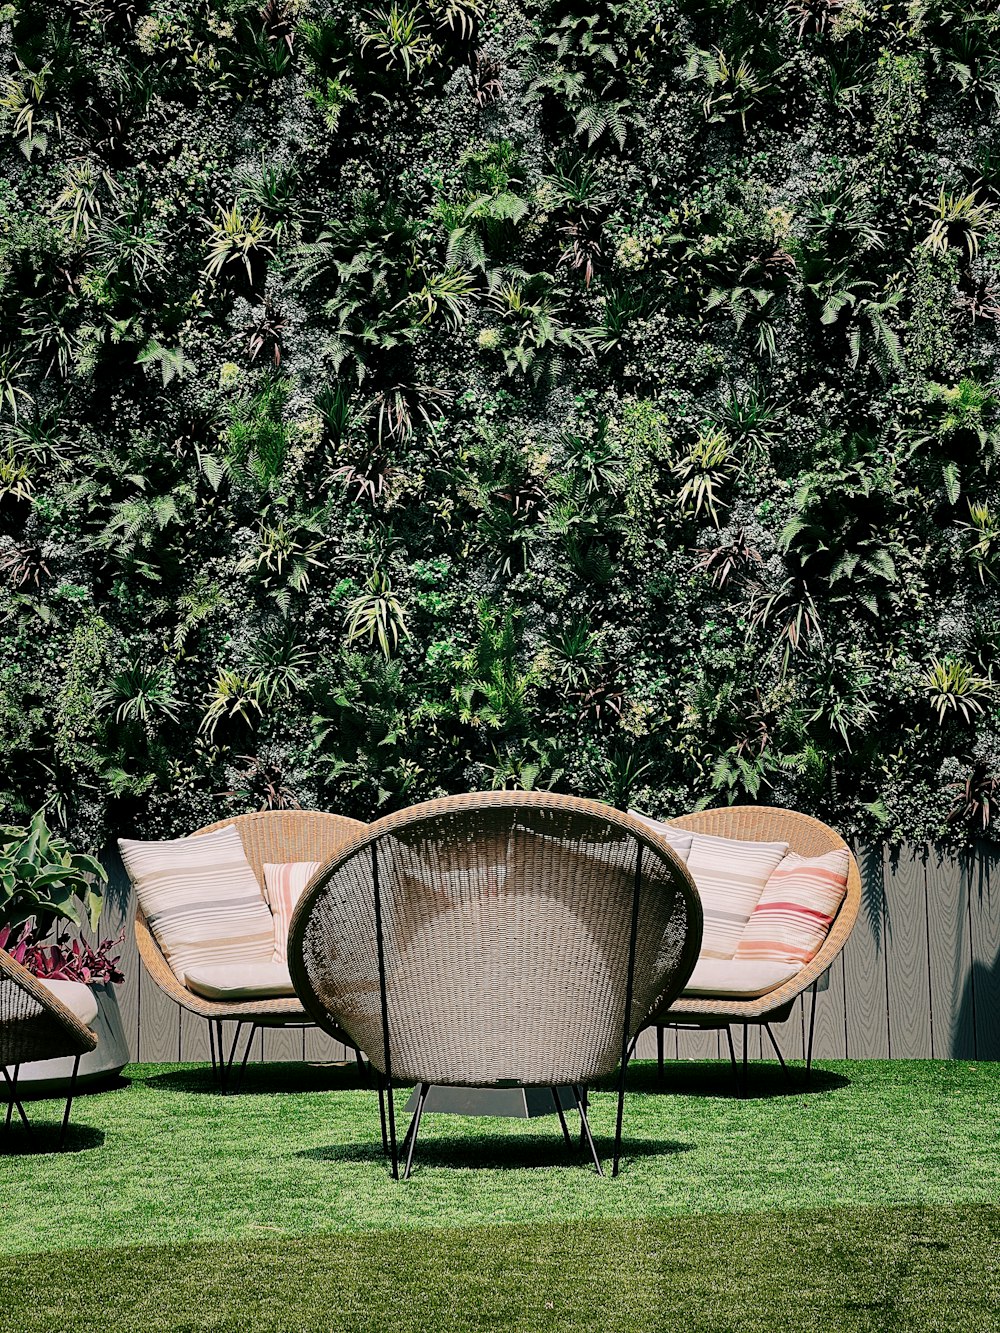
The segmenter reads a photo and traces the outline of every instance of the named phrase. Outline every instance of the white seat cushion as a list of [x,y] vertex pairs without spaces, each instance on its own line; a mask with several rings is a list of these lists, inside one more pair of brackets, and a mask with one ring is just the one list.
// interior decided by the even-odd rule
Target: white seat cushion
[[701,957],[696,965],[683,993],[687,996],[740,999],[750,999],[764,996],[790,979],[802,968],[800,964],[770,961],[722,960]]
[[282,998],[295,995],[294,989],[286,964],[267,963],[240,965],[197,966],[186,974],[185,983],[187,988],[206,998],[224,1001]]
[[190,970],[217,966],[271,964],[274,951],[274,924],[237,829],[228,825],[211,833],[158,842],[119,839],[123,860],[152,933],[176,977],[182,982]]
[[85,1025],[89,1025],[96,1017],[98,1012],[98,1002],[92,990],[84,983],[62,980],[37,979],[67,1008]]

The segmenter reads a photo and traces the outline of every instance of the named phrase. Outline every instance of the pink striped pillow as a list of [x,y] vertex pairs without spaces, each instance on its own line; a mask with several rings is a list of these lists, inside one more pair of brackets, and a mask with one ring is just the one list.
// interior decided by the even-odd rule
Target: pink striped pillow
[[287,942],[290,923],[297,903],[309,881],[320,867],[322,862],[305,861],[280,864],[267,864],[263,866],[265,885],[265,896],[273,916],[274,938],[273,963],[287,963]]
[[789,851],[768,879],[761,897],[750,916],[735,954],[735,958],[804,964],[810,961],[821,947],[845,895],[849,864],[847,849],[838,849],[818,857],[808,859]]

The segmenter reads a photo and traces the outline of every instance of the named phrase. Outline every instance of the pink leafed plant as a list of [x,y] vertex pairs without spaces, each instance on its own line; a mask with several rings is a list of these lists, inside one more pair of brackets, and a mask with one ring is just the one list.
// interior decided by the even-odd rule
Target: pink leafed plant
[[13,939],[15,926],[0,926],[0,949],[4,949],[19,963],[40,980],[54,980],[101,984],[105,983],[122,984],[124,976],[118,967],[120,956],[111,952],[123,943],[125,936],[124,929],[117,939],[104,939],[95,947],[79,939],[71,939],[68,933],[59,934],[53,943],[43,944],[28,921],[23,927],[17,940]]

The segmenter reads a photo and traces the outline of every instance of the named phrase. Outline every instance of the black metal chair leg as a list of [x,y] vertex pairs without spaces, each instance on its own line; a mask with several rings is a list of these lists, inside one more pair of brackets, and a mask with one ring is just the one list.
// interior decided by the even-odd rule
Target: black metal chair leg
[[241,1090],[244,1076],[249,1056],[255,1036],[258,1030],[258,1025],[255,1021],[251,1026],[250,1034],[247,1042],[237,1076],[234,1088],[234,1094],[238,1094]]
[[216,1031],[216,1046],[217,1058],[216,1081],[220,1092],[224,1094],[226,1090],[226,1074],[223,1035],[223,1025],[221,1019],[216,1019],[215,1023]]
[[382,1146],[383,1154],[388,1156],[389,1148],[386,1120],[385,1091],[380,1077],[378,1083],[378,1091]]
[[768,1033],[768,1039],[773,1047],[783,1074],[785,1083],[785,1088],[791,1088],[792,1084],[792,1078],[788,1071],[788,1066],[785,1062],[783,1054],[781,1054],[776,1038],[771,1029],[769,1022],[765,1022],[763,1031]]
[[809,1032],[805,1072],[807,1083],[811,1083],[811,1071],[813,1055],[813,1048],[818,987],[818,979],[813,984],[811,989],[812,993]]
[[613,1160],[612,1178],[619,1174],[622,1138],[625,1088],[627,1064],[623,1062],[620,1075],[617,1100],[616,1123]]
[[385,1090],[388,1130],[388,1139],[387,1150],[390,1157],[392,1179],[399,1180],[399,1151],[397,1142],[393,1090],[391,1083],[387,1078],[384,1082]]
[[791,1079],[787,1067],[769,1023],[764,1022],[763,1026],[766,1032],[778,1059],[784,1078],[785,1083],[787,1087],[791,1087]]
[[355,1048],[355,1057],[358,1069],[362,1077],[367,1077],[367,1070],[363,1054],[359,1048]]
[[78,1054],[75,1060],[65,1107],[58,1147],[61,1152],[64,1148],[66,1141],[72,1104],[75,1092],[78,1071],[81,1058]]
[[744,1094],[743,1088],[740,1077],[740,1073],[731,1030],[731,1026],[727,1024],[725,1028],[727,1039],[730,1057],[736,1088],[737,1096],[742,1098]]
[[237,1046],[244,1024],[244,1020],[239,1020],[229,1053],[228,1059],[223,1055],[224,1081],[223,1079],[223,1092],[228,1095]]
[[411,1124],[407,1132],[409,1142],[406,1157],[403,1179],[407,1181],[410,1177],[414,1150],[419,1130],[425,1103],[429,1090],[430,1084],[424,1081],[420,1086],[417,1104]]
[[551,1091],[555,1107],[564,1139],[568,1148],[572,1151],[573,1145],[559,1096],[557,1087],[552,1087]]
[[17,1083],[20,1066],[19,1062],[14,1068],[14,1074],[12,1079],[5,1066],[1,1067],[5,1081],[8,1086],[9,1101],[5,1124],[5,1129],[9,1129],[12,1120],[13,1110],[16,1109],[26,1132],[30,1137],[32,1133],[31,1127],[25,1112],[23,1105],[17,1097]]
[[210,1017],[207,1021],[209,1031],[211,1063],[212,1068],[213,1080],[217,1079],[217,1065],[214,1021]]
[[587,1112],[587,1100],[579,1085],[574,1085],[573,1089],[577,1098],[578,1108],[581,1119],[582,1132],[589,1147],[598,1175],[603,1177],[604,1173],[591,1132]]

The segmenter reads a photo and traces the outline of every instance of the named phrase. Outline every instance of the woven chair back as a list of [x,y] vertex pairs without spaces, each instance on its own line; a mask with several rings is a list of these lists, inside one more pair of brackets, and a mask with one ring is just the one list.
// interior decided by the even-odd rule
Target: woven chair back
[[348,817],[316,811],[298,810],[265,810],[246,814],[219,821],[196,831],[192,836],[201,836],[231,825],[237,829],[247,858],[262,889],[265,883],[263,868],[265,864],[311,861],[324,862],[334,855],[348,838],[366,827],[362,822]]
[[319,1025],[344,1029],[382,1073],[405,1080],[479,1086],[506,1083],[549,1085],[584,1082],[611,1073],[621,1057],[628,991],[632,997],[627,1034],[637,1033],[653,1007],[678,994],[694,965],[701,939],[701,907],[688,873],[675,855],[633,819],[596,803],[545,794],[495,793],[446,798],[380,820],[352,841],[315,880],[295,911],[288,945],[292,977],[304,1006]]
[[10,1067],[26,1062],[84,1054],[96,1047],[96,1037],[50,990],[4,951],[0,949],[0,1067]]

